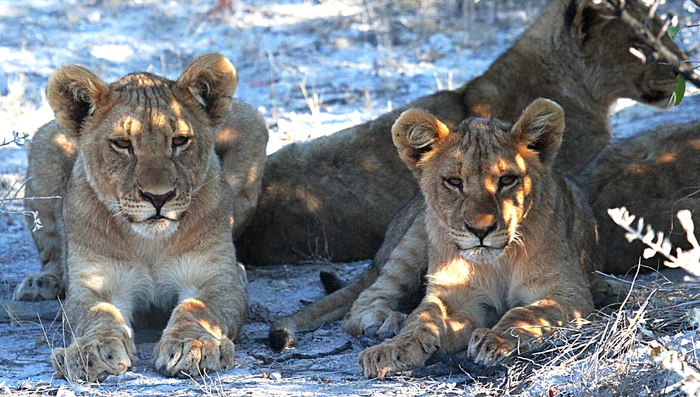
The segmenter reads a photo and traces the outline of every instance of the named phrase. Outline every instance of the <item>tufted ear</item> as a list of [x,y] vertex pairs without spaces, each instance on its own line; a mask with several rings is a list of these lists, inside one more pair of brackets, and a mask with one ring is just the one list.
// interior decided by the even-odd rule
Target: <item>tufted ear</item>
[[225,116],[230,110],[233,95],[237,86],[238,79],[236,70],[228,59],[218,53],[211,53],[200,56],[192,61],[177,81],[177,86],[187,92],[200,104],[210,117],[215,120]]
[[598,30],[608,22],[616,17],[612,10],[607,6],[599,1],[587,0],[571,0],[566,11],[566,21],[570,28],[572,36],[579,47],[583,48],[589,39],[593,38]]
[[421,109],[414,108],[403,112],[393,125],[392,130],[392,139],[399,152],[400,157],[411,170],[416,171],[421,160],[434,149],[434,145],[449,135],[450,131],[448,127],[428,112]]
[[550,165],[554,160],[561,144],[563,134],[565,127],[565,118],[563,109],[557,103],[547,99],[540,98],[529,104],[513,127],[513,129],[518,140],[525,143],[529,149],[536,151],[539,155],[540,161],[546,165]]
[[60,67],[49,79],[47,85],[47,98],[59,125],[67,132],[76,137],[80,135],[82,126],[87,118],[92,115],[98,107],[106,103],[109,87],[97,76],[85,68],[77,65]]

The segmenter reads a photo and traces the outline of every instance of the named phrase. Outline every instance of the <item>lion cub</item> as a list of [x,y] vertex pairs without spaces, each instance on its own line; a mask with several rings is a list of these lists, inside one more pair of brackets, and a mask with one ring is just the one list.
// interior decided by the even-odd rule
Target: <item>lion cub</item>
[[[490,365],[514,349],[526,350],[546,332],[569,321],[588,315],[594,309],[591,289],[597,281],[594,271],[601,266],[596,239],[596,232],[590,209],[572,186],[552,169],[564,130],[564,112],[555,102],[539,98],[528,106],[514,125],[495,119],[469,118],[452,131],[424,110],[412,109],[404,112],[392,127],[392,136],[401,158],[416,176],[425,201],[424,210],[417,216],[412,229],[420,228],[424,232],[406,233],[419,245],[427,248],[428,271],[426,295],[418,307],[410,314],[398,335],[364,351],[357,357],[360,370],[368,377],[382,377],[400,371],[423,365],[430,355],[438,351],[448,353],[464,350],[479,363]],[[375,289],[378,298],[382,292]]]
[[[124,373],[136,358],[132,330],[132,319],[137,310],[152,305],[172,312],[168,324],[155,348],[155,365],[160,372],[169,376],[195,376],[233,365],[234,347],[233,342],[245,320],[247,307],[245,270],[237,265],[232,238],[234,194],[215,150],[215,142],[222,126],[239,115],[232,111],[232,97],[237,84],[236,71],[228,60],[220,54],[208,54],[194,60],[176,82],[146,72],[130,74],[109,85],[81,66],[65,66],[56,71],[47,84],[47,96],[57,121],[45,126],[40,136],[44,138],[32,143],[30,159],[48,158],[58,142],[75,149],[72,169],[51,160],[44,162],[46,175],[65,173],[65,181],[55,180],[56,185],[66,185],[61,207],[66,236],[67,295],[64,315],[66,331],[73,336],[69,347],[53,349],[52,361],[57,372],[68,379],[93,381]],[[64,232],[58,224],[56,236],[47,236],[56,239]],[[260,138],[264,154],[265,136]]]

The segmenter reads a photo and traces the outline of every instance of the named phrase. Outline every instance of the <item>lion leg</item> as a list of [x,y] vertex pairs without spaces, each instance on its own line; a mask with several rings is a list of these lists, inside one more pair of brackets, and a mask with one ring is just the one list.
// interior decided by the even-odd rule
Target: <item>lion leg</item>
[[[422,366],[432,354],[439,350],[448,353],[464,348],[466,341],[474,328],[474,323],[469,315],[461,309],[463,305],[456,305],[437,295],[429,293],[416,310],[410,314],[404,327],[398,335],[360,353],[358,357],[358,364],[360,371],[368,378],[377,377],[381,378],[394,373]],[[449,313],[445,310],[450,307],[459,308],[459,312]]]
[[422,217],[418,217],[391,254],[378,279],[357,298],[350,311],[343,321],[343,329],[353,335],[379,336],[382,340],[395,335],[399,332],[405,317],[398,309],[402,301],[420,292],[422,278],[427,268],[428,264],[425,230]]
[[181,288],[179,292],[180,301],[173,311],[167,326],[160,340],[155,347],[154,352],[156,368],[162,375],[184,377],[199,376],[231,367],[234,362],[234,345],[232,341],[238,334],[246,318],[247,304],[247,297],[245,289],[245,280],[242,268],[223,264],[218,266],[207,266],[213,276],[205,280],[198,278],[197,271],[190,275],[183,274],[181,281],[176,284]]
[[[102,271],[87,271],[76,275],[70,285],[69,296],[64,307],[64,329],[72,335],[72,341],[68,347],[54,349],[52,353],[52,363],[57,373],[71,381],[82,380],[90,382],[103,380],[109,375],[122,375],[136,359],[136,349],[132,337],[133,333],[130,325],[133,308],[133,289],[143,277],[131,273],[125,273],[128,277],[121,277],[116,264],[117,269]],[[95,287],[98,280],[100,286]]]
[[590,314],[593,310],[593,304],[589,292],[581,289],[583,287],[572,287],[567,295],[559,292],[526,306],[516,307],[508,311],[492,329],[486,328],[478,328],[472,334],[469,342],[467,354],[478,363],[489,366],[494,364],[512,351],[517,348],[519,352],[525,352],[540,345],[542,341],[542,336],[556,327],[562,326],[570,321]]
[[370,265],[356,281],[349,285],[303,308],[294,314],[277,319],[270,328],[268,339],[272,348],[277,351],[282,351],[288,348],[295,342],[296,332],[313,329],[326,322],[341,319],[349,310],[353,302],[358,296],[363,291],[373,282],[377,279],[378,270],[374,265]]
[[55,123],[50,123],[40,129],[34,136],[28,150],[28,160],[27,182],[25,186],[25,210],[36,213],[43,227],[35,230],[34,217],[26,218],[40,257],[41,271],[26,277],[15,289],[12,299],[28,301],[49,300],[64,297],[66,284],[64,279],[65,267],[65,234],[62,213],[62,198],[40,199],[44,197],[64,196],[75,156],[75,147]]

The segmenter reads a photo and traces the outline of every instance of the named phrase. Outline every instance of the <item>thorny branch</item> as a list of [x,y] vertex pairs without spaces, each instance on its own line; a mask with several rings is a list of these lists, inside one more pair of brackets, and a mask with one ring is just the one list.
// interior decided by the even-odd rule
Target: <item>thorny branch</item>
[[[649,47],[653,49],[653,54],[644,61],[659,60],[663,61],[674,67],[685,79],[700,89],[700,76],[696,73],[692,64],[681,58],[669,49],[661,40],[662,35],[666,34],[667,26],[660,32],[660,37],[652,33],[645,22],[640,22],[625,9],[625,1],[601,0],[594,1],[603,5],[609,9],[636,32],[639,36]],[[650,18],[655,14],[659,1],[655,1],[655,5],[650,8]]]

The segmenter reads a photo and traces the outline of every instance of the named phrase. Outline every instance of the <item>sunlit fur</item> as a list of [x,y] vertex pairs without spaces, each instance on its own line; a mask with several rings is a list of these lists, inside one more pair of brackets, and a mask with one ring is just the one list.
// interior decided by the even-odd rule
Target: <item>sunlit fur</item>
[[[32,193],[39,195],[49,189],[57,189],[64,200],[47,211],[48,231],[34,236],[41,256],[57,258],[56,264],[44,267],[39,277],[53,276],[68,282],[64,305],[66,324],[70,324],[70,341],[52,351],[52,362],[59,375],[74,380],[94,381],[126,372],[136,357],[132,331],[135,314],[153,305],[171,318],[154,350],[155,368],[166,376],[195,376],[233,366],[233,341],[244,323],[247,306],[245,271],[237,265],[232,232],[232,216],[246,218],[256,199],[267,131],[258,125],[252,109],[231,99],[237,84],[236,70],[223,55],[211,53],[195,59],[175,82],[149,73],[133,73],[108,85],[87,69],[75,65],[59,68],[47,83],[47,97],[57,120],[41,128],[29,152],[29,176],[33,179]],[[231,160],[237,142],[245,153],[239,158]],[[18,299],[32,291],[17,289]],[[238,202],[239,195],[247,196]]]
[[[545,333],[568,322],[588,315],[593,309],[593,294],[609,292],[609,285],[594,272],[602,266],[590,209],[576,190],[552,169],[562,138],[564,115],[562,109],[552,101],[539,98],[527,107],[514,125],[495,119],[469,118],[445,134],[437,119],[432,124],[441,128],[422,128],[430,114],[420,109],[407,110],[394,124],[391,135],[401,157],[418,179],[424,205],[374,283],[358,297],[342,326],[352,334],[374,334],[393,337],[360,353],[358,360],[360,371],[367,377],[381,377],[422,365],[434,352],[451,353],[462,351],[480,364],[493,365],[512,351],[523,352],[537,345]],[[402,324],[397,316],[398,305],[426,267],[426,292],[421,302]]]

